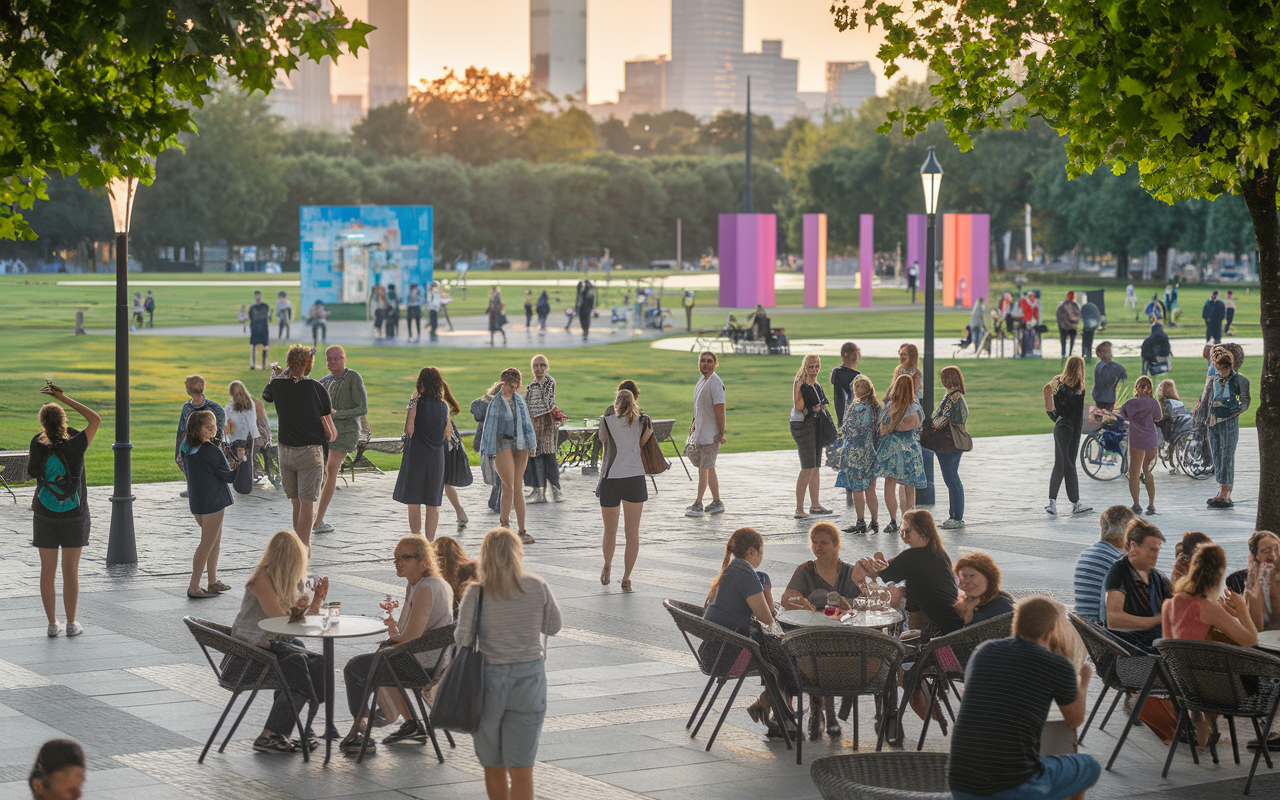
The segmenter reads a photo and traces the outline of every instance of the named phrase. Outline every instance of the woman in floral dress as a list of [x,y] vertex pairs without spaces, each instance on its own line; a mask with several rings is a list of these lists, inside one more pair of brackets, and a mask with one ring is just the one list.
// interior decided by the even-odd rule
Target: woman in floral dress
[[[839,447],[837,487],[844,488],[851,497],[858,516],[857,524],[844,530],[850,533],[879,532],[878,513],[879,505],[875,490],[876,476],[874,472],[878,438],[878,422],[881,410],[873,384],[864,376],[858,376],[852,384],[853,402],[846,408]],[[864,509],[868,505],[872,514],[869,528],[864,518]]]
[[898,501],[895,488],[900,482],[906,489],[903,512],[915,507],[915,489],[927,486],[919,437],[919,433],[923,412],[920,404],[916,402],[914,382],[911,375],[901,374],[894,381],[879,419],[878,431],[880,436],[877,447],[874,475],[885,478],[884,494],[891,521],[885,528],[886,533],[898,533]]

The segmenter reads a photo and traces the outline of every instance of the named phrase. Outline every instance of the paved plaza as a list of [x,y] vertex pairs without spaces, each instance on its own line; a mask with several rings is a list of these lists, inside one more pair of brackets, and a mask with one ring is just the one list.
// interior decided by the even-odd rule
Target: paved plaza
[[[175,483],[136,486],[139,565],[105,569],[109,486],[89,490],[95,535],[82,560],[81,637],[48,639],[38,593],[37,553],[30,545],[30,488],[17,490],[18,502],[0,501],[0,751],[0,800],[26,799],[25,777],[40,741],[64,735],[83,742],[90,762],[86,797],[178,800],[202,798],[484,798],[482,773],[467,736],[457,735],[442,764],[417,743],[383,746],[362,765],[336,751],[332,763],[253,752],[250,747],[270,704],[259,698],[227,750],[196,765],[196,757],[227,699],[181,620],[186,613],[229,624],[239,608],[241,590],[270,533],[289,523],[289,503],[271,487],[237,498],[226,517],[219,576],[237,589],[217,599],[191,602],[183,596],[198,532]],[[634,594],[620,593],[621,546],[608,588],[598,583],[600,518],[592,477],[571,468],[564,477],[566,503],[530,507],[528,528],[539,541],[526,549],[526,568],[549,581],[564,611],[564,629],[549,641],[549,705],[534,775],[539,798],[752,800],[819,797],[807,773],[813,758],[853,749],[849,723],[841,740],[805,743],[804,765],[748,718],[742,696],[709,753],[705,733],[693,741],[683,726],[705,681],[660,603],[666,597],[701,603],[732,529],[749,524],[766,535],[765,564],[779,592],[796,566],[808,558],[806,525],[791,519],[797,458],[791,450],[722,455],[720,473],[726,514],[693,520],[681,516],[695,489],[678,462],[659,479],[645,511]],[[1077,554],[1098,537],[1097,514],[1051,518],[1043,511],[1052,459],[1048,435],[979,439],[960,467],[967,486],[967,529],[941,532],[952,557],[978,550],[990,553],[1004,570],[1006,588],[1046,589],[1070,604],[1072,569]],[[402,506],[390,500],[395,475],[361,475],[338,492],[327,518],[338,530],[315,537],[311,572],[331,577],[330,598],[342,601],[344,614],[377,615],[382,596],[404,594],[390,559],[394,542],[408,530]],[[1233,569],[1244,565],[1245,541],[1253,529],[1258,481],[1256,435],[1249,429],[1241,432],[1235,509],[1209,512],[1210,484],[1157,472],[1157,523],[1170,538],[1159,565],[1169,571],[1174,539],[1187,529],[1204,530],[1226,548]],[[1176,756],[1168,780],[1159,778],[1166,748],[1146,729],[1136,729],[1111,773],[1105,773],[1089,798],[1214,798],[1238,796],[1249,765],[1234,765],[1224,737],[1222,764],[1194,764],[1185,748]],[[483,506],[488,489],[478,483],[460,492],[472,522],[458,537],[472,555],[496,518]],[[1097,510],[1130,500],[1124,482],[1099,483],[1082,476],[1082,498]],[[846,536],[841,554],[847,561],[880,550],[891,556],[903,547],[896,536]],[[1122,725],[1113,719],[1105,732],[1090,730],[1082,749],[1105,762]],[[1280,777],[1262,766],[1252,796],[1276,796]],[[875,748],[870,699],[861,704],[861,749]],[[373,648],[373,639],[337,642],[338,663]],[[854,520],[836,489],[825,490],[824,503],[839,509],[842,526]],[[932,727],[925,747],[944,751],[950,742]],[[446,505],[439,533],[452,534],[456,520]],[[338,728],[350,724],[339,685]],[[908,712],[907,742],[920,732],[918,720]]]

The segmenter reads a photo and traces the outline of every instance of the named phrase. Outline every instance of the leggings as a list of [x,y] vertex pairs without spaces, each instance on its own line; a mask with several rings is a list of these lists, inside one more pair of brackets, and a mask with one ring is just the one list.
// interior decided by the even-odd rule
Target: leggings
[[1062,359],[1068,357],[1072,352],[1074,348],[1077,334],[1076,330],[1060,329],[1059,330]]
[[416,326],[416,337],[420,339],[422,325],[421,320],[421,307],[417,306],[409,306],[407,309],[407,325],[406,336],[409,337],[415,336],[415,324]]
[[1081,333],[1081,355],[1087,360],[1094,357],[1093,346],[1093,342],[1095,333],[1095,329],[1084,329]]
[[1081,434],[1081,423],[1073,424],[1064,419],[1060,419],[1054,424],[1053,435],[1055,450],[1054,466],[1051,474],[1049,498],[1056,501],[1061,484],[1065,478],[1068,499],[1073,503],[1079,502],[1078,479],[1075,460]]
[[312,322],[311,326],[314,342],[327,341],[327,324],[324,322]]

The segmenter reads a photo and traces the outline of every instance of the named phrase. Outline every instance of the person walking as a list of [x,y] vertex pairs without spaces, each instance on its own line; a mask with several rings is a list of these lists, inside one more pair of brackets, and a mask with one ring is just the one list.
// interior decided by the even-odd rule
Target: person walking
[[373,287],[370,300],[374,317],[375,342],[383,341],[385,325],[387,321],[387,294],[386,287],[379,285]]
[[469,519],[460,501],[457,489],[473,484],[474,478],[466,453],[466,448],[455,422],[452,418],[447,433],[444,485],[444,493],[455,513],[457,530],[462,531],[468,523]]
[[288,298],[286,291],[279,291],[277,297],[276,310],[276,316],[278,328],[277,339],[286,340],[291,337],[291,323],[294,310],[292,302]]
[[313,347],[317,347],[327,343],[327,319],[331,313],[326,309],[323,300],[316,300],[308,311],[308,320],[313,337]]
[[524,300],[523,304],[526,320],[526,333],[530,332],[532,327],[532,321],[534,310],[534,301],[531,289],[526,289],[524,293]]
[[152,290],[148,290],[143,305],[144,311],[146,311],[148,319],[147,324],[147,328],[154,328],[154,314],[156,305]]
[[911,295],[911,303],[915,305],[918,282],[919,270],[918,261],[913,261],[911,265],[907,270],[907,288]]
[[1022,326],[1022,358],[1032,357],[1036,348],[1036,344],[1038,329],[1041,323],[1041,308],[1038,296],[1032,290],[1028,290],[1024,295],[1019,304]]
[[840,350],[841,364],[835,367],[830,374],[830,382],[833,388],[833,401],[838,425],[843,424],[846,407],[853,402],[853,384],[856,378],[861,375],[857,368],[862,353],[854,342],[849,341],[842,344]]
[[1170,371],[1172,364],[1172,350],[1170,340],[1161,323],[1157,321],[1152,324],[1150,333],[1142,343],[1140,350],[1143,375],[1158,375]]
[[540,332],[545,333],[546,329],[547,321],[551,309],[548,294],[546,290],[542,290],[536,302],[535,310],[537,314],[539,327]]
[[1101,325],[1101,313],[1096,304],[1087,299],[1081,306],[1080,330],[1081,334],[1081,354],[1088,362],[1094,353],[1093,342],[1095,335]]
[[686,328],[687,332],[692,332],[692,317],[696,302],[695,290],[691,289],[685,289],[682,294],[682,303],[686,316]]
[[[697,454],[698,490],[695,502],[686,509],[685,516],[698,517],[723,513],[725,509],[720,497],[716,464],[720,448],[725,443],[726,421],[726,397],[724,384],[715,371],[718,364],[718,356],[710,351],[703,351],[699,356],[699,369],[701,376],[694,388],[694,408],[690,432],[686,445],[693,444]],[[704,494],[709,488],[711,493],[711,503],[704,509],[703,504]]]
[[525,525],[525,506],[523,492],[523,476],[530,453],[535,452],[536,440],[533,425],[525,398],[518,393],[523,379],[519,369],[509,368],[501,373],[499,390],[488,405],[480,450],[482,458],[491,458],[493,469],[502,485],[500,504],[500,525],[508,527],[513,504],[516,512],[520,541],[524,544],[532,544],[536,541],[527,531]]
[[1135,322],[1138,318],[1138,301],[1135,288],[1133,284],[1127,284],[1124,306],[1126,310],[1131,309],[1135,312]]
[[131,331],[143,326],[144,302],[140,292],[135,292],[133,297],[132,306],[132,322],[130,326]]
[[1234,481],[1234,464],[1239,434],[1239,418],[1251,405],[1250,385],[1248,379],[1240,373],[1231,353],[1224,348],[1215,348],[1213,356],[1216,373],[1207,383],[1198,406],[1207,409],[1209,441],[1212,451],[1215,479],[1219,485],[1218,493],[1207,502],[1210,508],[1229,508],[1234,505],[1230,497]]
[[1092,392],[1095,408],[1106,411],[1113,410],[1117,399],[1117,389],[1127,378],[1127,372],[1122,364],[1113,361],[1112,342],[1104,341],[1097,346],[1095,353],[1100,361],[1094,366],[1094,386]]
[[224,431],[227,452],[239,463],[234,481],[235,490],[241,494],[251,494],[253,485],[255,445],[258,437],[258,418],[265,415],[241,381],[235,380],[228,385],[228,403],[225,409],[226,419]]
[[1065,359],[1072,354],[1074,347],[1081,315],[1080,308],[1075,299],[1076,295],[1075,291],[1068,291],[1065,300],[1058,304],[1055,313],[1059,332],[1061,351],[1061,359]]
[[490,336],[490,347],[494,346],[494,333],[502,333],[504,347],[506,345],[507,339],[504,328],[507,321],[504,304],[501,297],[500,288],[495,284],[491,290],[486,311]]
[[[91,530],[91,516],[88,504],[85,471],[85,453],[92,442],[101,423],[101,416],[88,407],[66,396],[61,388],[47,381],[39,392],[53,399],[41,407],[38,418],[41,430],[29,443],[27,474],[36,481],[31,507],[33,514],[32,544],[40,554],[40,596],[48,622],[47,635],[55,638],[61,631],[56,618],[56,580],[60,549],[67,637],[79,635],[84,630],[76,619],[79,590],[79,563],[83,547],[88,544]],[[68,427],[66,413],[61,404],[65,404],[84,418],[85,428],[78,430]]]
[[472,736],[476,756],[484,770],[488,800],[534,800],[533,774],[540,734],[546,711],[545,637],[559,633],[562,623],[560,607],[545,580],[523,569],[523,550],[520,540],[505,526],[490,531],[481,544],[477,582],[468,587],[459,606],[455,642],[467,647],[478,634],[479,650],[485,654],[484,687],[480,725]]
[[[254,302],[249,308],[247,314],[250,331],[251,354],[250,369],[255,370],[259,369],[266,370],[269,360],[270,340],[269,340],[272,311],[271,307],[262,300],[262,291],[253,292]],[[261,367],[258,360],[259,352],[261,356]]]
[[279,463],[284,491],[291,502],[293,527],[301,540],[309,549],[316,504],[322,494],[325,462],[323,448],[338,437],[332,417],[332,406],[329,394],[319,383],[308,377],[313,367],[315,351],[302,345],[293,345],[288,350],[285,370],[273,364],[271,379],[262,392],[262,400],[275,405],[278,418],[278,439]]
[[312,530],[314,534],[334,531],[333,525],[325,521],[325,515],[336,490],[336,482],[347,454],[355,453],[361,434],[361,421],[368,413],[367,394],[362,375],[346,367],[346,355],[343,347],[334,344],[325,350],[327,373],[318,381],[328,394],[332,410],[331,415],[337,435],[328,445],[325,466],[324,484],[321,493]]
[[900,482],[906,490],[902,511],[914,509],[916,489],[927,486],[919,440],[919,431],[924,414],[916,399],[911,375],[901,374],[894,381],[878,420],[878,441],[874,471],[876,476],[884,478],[884,496],[890,519],[884,530],[887,534],[899,532],[897,486]]
[[[805,356],[793,382],[792,391],[793,404],[790,414],[790,432],[797,445],[800,461],[800,469],[796,484],[796,507],[794,518],[800,520],[806,519],[811,515],[830,515],[832,511],[821,506],[819,499],[820,481],[820,471],[824,449],[820,437],[820,415],[826,411],[827,399],[817,377],[821,368],[820,357],[814,354]],[[810,499],[810,506],[807,514],[804,508],[806,489]]]
[[1071,356],[1066,360],[1062,373],[1051,380],[1043,389],[1044,408],[1053,420],[1054,461],[1049,490],[1049,502],[1045,509],[1048,513],[1057,515],[1056,502],[1060,487],[1065,479],[1068,498],[1073,504],[1072,514],[1085,513],[1093,509],[1080,502],[1076,461],[1083,424],[1083,407],[1086,388],[1084,362],[1080,356]]
[[1219,299],[1219,291],[1215,289],[1211,293],[1210,297],[1205,303],[1202,310],[1202,318],[1206,324],[1205,342],[1212,341],[1214,345],[1221,343],[1223,333],[1222,328],[1226,313],[1225,303]]
[[398,337],[398,326],[401,314],[401,303],[394,284],[389,284],[387,288],[387,299],[386,322],[385,328],[386,332],[386,338],[395,341]]
[[[1234,335],[1232,328],[1234,318],[1237,308],[1237,302],[1234,296],[1233,290],[1228,290],[1223,301],[1225,313],[1224,324],[1224,331],[1225,335]],[[147,296],[150,297],[150,291]]]
[[429,341],[434,342],[438,341],[439,315],[443,307],[442,292],[438,281],[433,281],[428,293],[427,298],[429,333]]
[[979,353],[986,334],[986,322],[987,314],[985,302],[985,297],[978,297],[973,306],[968,324],[969,333],[974,345],[974,352]]
[[1129,422],[1129,454],[1128,481],[1135,514],[1141,514],[1140,483],[1146,485],[1148,500],[1146,515],[1155,515],[1153,470],[1159,443],[1159,435],[1156,424],[1164,418],[1161,404],[1153,396],[1153,381],[1146,375],[1138,377],[1134,385],[1135,396],[1127,401],[1111,416],[1123,418]]
[[406,340],[420,341],[422,308],[422,293],[417,282],[410,285],[405,305],[406,309]]
[[409,529],[412,535],[424,535],[428,542],[434,540],[444,493],[446,446],[451,413],[459,413],[460,407],[438,369],[430,366],[421,370],[407,409],[404,431],[406,438],[401,465],[393,492],[393,499],[408,506]]
[[[865,376],[860,376],[853,381],[853,402],[846,408],[838,449],[836,486],[845,489],[849,500],[855,507],[858,523],[843,530],[849,533],[879,532],[878,513],[879,505],[876,493],[876,476],[874,471],[878,440],[878,422],[881,410],[872,382]],[[867,506],[871,511],[871,521],[869,527],[865,520],[864,510]]]
[[[476,423],[476,432],[473,437],[472,449],[479,454],[484,436],[484,421],[493,398],[499,392],[503,381],[498,380],[482,395],[471,402],[469,409]],[[480,465],[484,483],[492,487],[487,505],[494,514],[499,514],[502,484],[493,469],[493,460],[481,456]]]
[[534,379],[526,386],[525,397],[533,423],[537,448],[529,459],[524,480],[533,487],[527,501],[532,504],[548,503],[547,490],[549,486],[554,502],[563,502],[558,461],[560,423],[556,420],[555,380],[548,374],[549,362],[545,355],[539,354],[532,358],[531,363]]
[[941,444],[933,451],[938,460],[941,473],[948,490],[949,500],[949,517],[940,527],[947,530],[964,528],[964,488],[959,475],[959,465],[963,452],[955,443],[957,431],[965,431],[969,412],[965,397],[965,383],[961,370],[954,366],[947,366],[941,371],[940,378],[946,394],[937,406],[929,423],[934,430],[943,434],[940,438]]
[[[239,460],[228,461],[221,449],[214,442],[219,432],[217,421],[210,410],[197,410],[188,421],[185,440],[181,447],[190,510],[200,528],[200,542],[193,556],[192,573],[187,592],[188,599],[205,599],[215,597],[221,592],[228,591],[232,588],[216,579],[223,520],[226,508],[234,503],[228,484],[235,480]],[[206,570],[208,575],[207,587],[201,589],[200,580]]]
[[624,522],[624,573],[620,586],[623,592],[632,592],[631,574],[638,555],[641,516],[647,496],[647,480],[641,453],[642,445],[654,437],[650,418],[642,413],[634,394],[625,388],[616,393],[612,414],[605,414],[600,418],[599,433],[603,448],[602,465],[598,490],[604,527],[602,546],[604,565],[601,575],[601,585],[609,585],[612,560],[615,552],[620,506]]
[[596,291],[592,282],[585,278],[577,283],[574,308],[577,315],[583,334],[583,341],[588,338],[592,315],[596,302]]

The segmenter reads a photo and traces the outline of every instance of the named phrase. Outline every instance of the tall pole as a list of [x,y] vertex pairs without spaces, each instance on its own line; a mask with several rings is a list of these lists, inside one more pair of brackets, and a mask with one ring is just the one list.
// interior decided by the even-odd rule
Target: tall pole
[[[936,214],[930,213],[927,217],[926,250],[926,261],[924,273],[924,292],[925,304],[923,372],[923,410],[926,420],[931,417],[934,406],[934,306],[935,280],[935,234]],[[917,503],[931,505],[935,503],[933,452],[922,448],[927,484],[925,488],[917,490]]]
[[682,271],[683,267],[682,254],[682,219],[677,217],[676,226],[676,269]]
[[131,486],[130,397],[129,369],[128,232],[118,232],[116,239],[116,283],[115,392],[116,440],[112,446],[114,453],[114,492],[111,498],[111,517],[106,561],[107,565],[138,563],[137,558]]
[[751,184],[752,138],[751,95],[750,74],[747,78],[746,109],[745,148],[745,171],[743,205],[743,213],[753,213],[752,193]]

